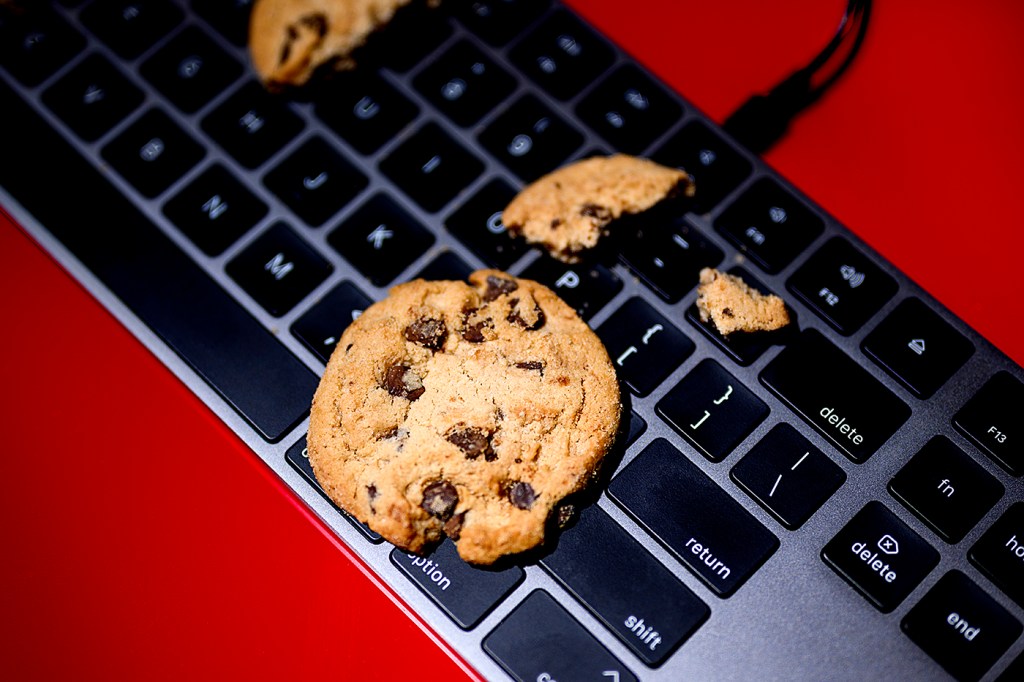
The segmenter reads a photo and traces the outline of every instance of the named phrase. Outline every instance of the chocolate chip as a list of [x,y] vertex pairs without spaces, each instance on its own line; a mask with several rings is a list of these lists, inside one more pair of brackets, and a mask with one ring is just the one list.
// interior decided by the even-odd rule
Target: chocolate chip
[[369,505],[371,513],[375,514],[376,513],[375,509],[373,505],[374,500],[378,497],[378,492],[375,485],[371,484],[366,487],[369,500]]
[[537,495],[530,484],[522,481],[515,481],[507,483],[507,496],[512,505],[520,509],[529,510],[537,499]]
[[533,319],[532,323],[524,317],[519,308],[519,298],[510,300],[511,309],[507,317],[508,321],[518,325],[527,330],[538,330],[546,323],[546,317],[543,311],[538,304],[534,302]]
[[444,321],[440,319],[422,317],[409,324],[404,331],[405,338],[410,341],[433,351],[439,350],[444,344],[448,336],[448,332]]
[[518,287],[517,281],[501,278],[490,274],[486,279],[487,287],[483,295],[483,301],[488,302],[493,301],[502,295],[516,291]]
[[733,312],[730,308],[726,307],[721,310],[723,311],[722,312],[723,316],[730,318],[734,318],[734,314]]
[[527,361],[525,362],[521,362],[515,363],[515,367],[526,370],[535,371],[539,371],[543,377],[544,363],[539,361]]
[[381,434],[377,436],[377,440],[384,440],[391,439],[397,437],[398,433],[398,427],[396,426]]
[[550,224],[550,228],[553,230],[558,228],[562,223],[561,219],[559,218],[553,218]]
[[446,439],[462,450],[467,459],[475,459],[483,455],[486,461],[494,461],[497,457],[492,448],[490,440],[490,434],[478,427],[461,427],[465,425],[459,425],[448,433]]
[[384,388],[393,396],[406,398],[412,402],[423,394],[424,388],[421,378],[412,371],[408,366],[401,364],[394,364],[387,369],[384,379]]
[[469,320],[478,313],[478,309],[474,308],[467,308],[462,311],[463,317],[463,327],[460,333],[465,340],[474,343],[480,343],[486,341],[484,333],[484,329],[493,328],[493,321],[489,318],[480,319],[470,324]]
[[457,541],[459,539],[466,514],[466,512],[462,512],[451,517],[443,526],[443,530],[446,535],[453,540]]
[[580,210],[580,215],[584,217],[591,217],[602,223],[606,223],[612,220],[612,211],[607,207],[595,204],[585,204]]
[[458,502],[458,493],[454,486],[448,481],[442,480],[430,484],[424,489],[421,507],[434,517],[447,521],[451,516]]

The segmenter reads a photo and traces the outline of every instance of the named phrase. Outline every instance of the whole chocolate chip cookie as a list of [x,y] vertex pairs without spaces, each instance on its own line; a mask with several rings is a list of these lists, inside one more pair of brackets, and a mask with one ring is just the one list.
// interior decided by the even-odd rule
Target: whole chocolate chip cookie
[[505,555],[521,552],[543,543],[548,518],[559,512],[559,502],[592,480],[617,431],[621,408],[617,378],[603,345],[576,313],[545,286],[491,269],[472,273],[469,282],[418,280],[394,287],[386,299],[368,308],[345,332],[329,362],[313,402],[308,438],[310,462],[322,487],[338,505],[398,546],[416,553],[445,535],[453,539],[463,560],[486,565]]

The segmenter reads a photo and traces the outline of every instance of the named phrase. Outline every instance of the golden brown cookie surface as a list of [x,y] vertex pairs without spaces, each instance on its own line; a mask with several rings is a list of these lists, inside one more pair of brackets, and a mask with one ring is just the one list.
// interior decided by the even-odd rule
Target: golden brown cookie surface
[[617,378],[603,345],[573,310],[544,286],[495,271],[477,271],[467,283],[416,281],[394,287],[388,298],[368,308],[343,334],[314,398],[308,439],[310,460],[322,488],[341,507],[398,546],[416,552],[446,534],[453,539],[463,559],[483,565],[541,544],[548,518],[565,496],[579,490],[594,476],[617,431],[620,408]]
[[723,337],[737,331],[771,331],[789,325],[790,317],[782,299],[775,295],[765,295],[749,286],[741,278],[710,268],[701,269],[696,302],[702,323],[710,319]]

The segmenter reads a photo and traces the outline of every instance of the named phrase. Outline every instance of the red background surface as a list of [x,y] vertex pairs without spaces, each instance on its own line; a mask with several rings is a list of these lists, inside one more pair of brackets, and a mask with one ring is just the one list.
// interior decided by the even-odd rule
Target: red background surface
[[[460,669],[363,574],[344,549],[231,433],[91,298],[15,227],[0,218],[0,287],[5,305],[0,342],[0,424],[5,440],[0,492],[0,676],[7,678],[146,679],[216,678],[453,679]],[[867,40],[857,62],[827,98],[799,119],[768,159],[775,167],[1014,359],[1024,363],[1020,267],[1024,246],[1020,214],[1024,150],[1024,49],[1024,4],[1013,1],[885,0],[876,3]],[[750,93],[765,89],[808,59],[829,40],[845,3],[835,0],[683,2],[676,0],[576,0],[571,4],[712,117],[720,121]]]

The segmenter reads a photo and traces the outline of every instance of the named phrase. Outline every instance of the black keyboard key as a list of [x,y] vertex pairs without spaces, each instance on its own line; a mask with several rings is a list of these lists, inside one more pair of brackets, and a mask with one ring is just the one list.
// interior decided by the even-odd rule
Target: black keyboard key
[[436,212],[461,193],[484,169],[483,163],[449,135],[437,124],[431,122],[424,126],[394,150],[380,164],[381,171],[427,211]]
[[[686,319],[698,329],[730,358],[742,366],[748,366],[758,359],[770,346],[787,342],[798,328],[796,321],[796,312],[787,308],[791,322],[780,330],[734,333],[725,337],[719,332],[710,318],[706,321],[702,321],[696,303],[687,310]],[[766,295],[772,293],[752,275],[742,268],[736,267],[729,270],[729,274],[740,277],[746,284]]]
[[373,301],[350,282],[342,282],[328,293],[292,325],[291,332],[325,365],[344,331]]
[[695,349],[694,343],[658,312],[641,298],[633,297],[611,315],[596,331],[604,344],[620,378],[636,395],[643,397],[647,395],[671,374]]
[[269,207],[220,164],[213,164],[164,205],[164,214],[205,253],[210,256],[217,256],[260,221],[267,213]]
[[631,411],[625,445],[626,448],[632,445],[647,429],[647,425],[643,418],[638,415],[635,411]]
[[405,72],[418,65],[448,39],[452,32],[445,9],[430,8],[426,2],[412,2],[402,7],[381,30],[372,33],[357,58],[360,65],[366,67],[373,66],[384,67],[397,71]]
[[390,555],[391,562],[418,587],[460,627],[465,630],[471,629],[488,613],[522,582],[526,574],[520,566],[511,565],[501,570],[489,570],[471,567],[458,556],[454,543],[446,538],[430,555],[418,556],[395,548]]
[[526,250],[524,240],[510,238],[502,221],[502,211],[516,195],[516,191],[504,180],[497,178],[492,180],[466,201],[445,222],[445,227],[487,264],[502,270],[508,269]]
[[231,277],[270,314],[278,317],[286,313],[328,277],[334,267],[283,222],[278,222],[252,242],[226,266],[226,272]]
[[454,12],[461,22],[470,30],[490,44],[497,46],[503,45],[518,35],[543,12],[549,4],[548,0],[477,0],[472,2],[463,2],[455,3]]
[[731,477],[756,501],[790,530],[798,529],[836,492],[846,479],[844,471],[799,433],[795,428],[785,423],[780,423],[755,445],[730,472]]
[[192,0],[191,8],[219,32],[237,46],[244,47],[248,45],[248,31],[250,14],[255,0]]
[[871,501],[825,546],[822,552],[822,559],[856,589],[874,606],[884,613],[890,612],[906,598],[938,563],[940,554],[880,502]]
[[657,403],[656,410],[666,421],[708,459],[714,462],[721,461],[769,415],[769,407],[712,359],[704,359]]
[[959,542],[981,519],[1003,495],[1004,487],[957,446],[943,436],[935,436],[905,465],[889,484],[890,492],[944,540],[950,543]]
[[863,341],[862,348],[867,355],[920,398],[928,398],[960,368],[974,352],[973,345],[935,312],[918,299],[908,298],[901,302]]
[[368,179],[324,139],[315,135],[303,143],[264,177],[264,184],[272,191],[307,224],[314,227],[319,227],[362,191],[368,184]]
[[555,551],[541,560],[541,564],[577,599],[648,666],[658,666],[707,619],[710,612],[707,606],[652,556],[602,509],[592,506],[583,511],[575,525],[561,534]]
[[134,85],[112,64],[99,54],[90,54],[43,93],[43,102],[70,128],[82,139],[89,142],[97,140],[132,113],[144,100],[143,92]]
[[450,251],[443,251],[413,277],[428,280],[445,280],[466,281],[474,269],[454,252]]
[[835,236],[814,253],[794,274],[786,285],[817,314],[843,335],[853,334],[884,305],[897,292],[898,286],[895,280],[881,269],[843,238]]
[[414,85],[424,97],[456,123],[462,126],[470,126],[495,109],[515,88],[515,80],[471,43],[464,40],[454,45],[420,72],[413,80]]
[[862,463],[889,439],[910,416],[911,409],[861,366],[831,343],[818,330],[808,329],[801,334],[765,367],[760,376],[762,382],[854,462]]
[[360,207],[327,237],[329,243],[376,286],[386,286],[434,243],[434,236],[395,202],[384,194],[378,194]]
[[824,221],[813,213],[773,179],[763,177],[749,187],[725,209],[715,222],[716,229],[731,241],[752,260],[768,273],[777,273],[785,267],[824,230]]
[[158,109],[149,109],[102,149],[102,157],[144,196],[151,198],[158,196],[200,161],[205,156],[205,150],[162,111]]
[[184,18],[181,9],[169,0],[96,0],[82,11],[81,20],[88,28],[120,56],[126,59],[133,59],[139,56],[171,31]]
[[969,560],[1008,596],[1024,608],[1024,502],[1016,502],[1008,508],[998,520],[986,531],[969,552]]
[[316,479],[314,472],[308,458],[306,435],[303,438],[288,449],[286,453],[286,459],[320,495],[327,499],[336,510],[372,543],[377,544],[382,543],[382,537],[377,533],[364,524],[358,521],[343,510],[336,506],[323,490]]
[[996,679],[996,682],[1019,682],[1019,680],[1024,679],[1024,653],[1022,651]]
[[483,640],[482,647],[507,673],[520,682],[588,682],[608,680],[623,682],[636,682],[637,678],[549,595],[542,590],[535,590]]
[[670,551],[718,596],[727,598],[760,567],[779,547],[778,539],[667,440],[655,439],[612,480],[608,490],[609,495]]
[[416,105],[392,86],[378,74],[357,70],[334,76],[316,102],[315,111],[319,118],[361,154],[372,154],[387,142],[395,138],[416,116],[418,112]]
[[980,679],[1009,648],[1022,632],[1022,624],[981,588],[961,572],[954,570],[944,575],[910,611],[900,624],[904,633],[948,672],[962,682],[973,682]]
[[23,84],[30,87],[40,84],[85,48],[85,39],[63,19],[41,3],[27,3],[35,6],[23,13],[17,12],[12,8],[0,7],[0,63],[12,76]]
[[224,91],[242,75],[242,66],[215,43],[204,31],[194,26],[188,26],[159,50],[142,65],[140,71],[151,84],[185,113],[194,113]]
[[954,417],[953,424],[985,453],[1016,477],[1024,473],[1024,431],[1021,427],[1020,406],[1024,404],[1024,383],[1007,372],[1003,371],[996,374],[976,393]]
[[550,288],[577,312],[584,321],[588,320],[608,303],[624,287],[621,279],[605,266],[598,264],[592,265],[582,264],[569,265],[543,255],[523,271],[522,276],[539,282]]
[[553,13],[514,46],[510,54],[512,60],[522,71],[555,97],[563,100],[571,98],[596,79],[611,66],[614,56],[612,49],[599,37],[578,19],[563,9]]
[[638,154],[666,132],[682,117],[682,107],[667,92],[663,87],[633,64],[625,64],[614,71],[584,97],[576,107],[577,115],[617,150],[628,154]]
[[752,173],[752,164],[701,121],[691,121],[669,139],[653,153],[652,158],[661,164],[684,169],[695,182],[695,195],[688,202],[689,209],[696,213],[705,213],[711,210]]
[[300,133],[304,125],[302,119],[290,110],[284,101],[271,95],[255,82],[248,82],[234,93],[203,119],[202,128],[240,163],[247,168],[253,169],[261,165]]
[[562,165],[574,151],[582,145],[584,139],[581,133],[563,120],[533,95],[525,95],[503,111],[479,136],[480,143],[524,181],[530,182]]
[[671,303],[677,302],[698,283],[700,270],[705,267],[715,267],[724,257],[723,252],[686,222],[668,225],[659,221],[639,228],[635,233],[624,237],[621,243],[621,260],[651,289],[661,298]]

